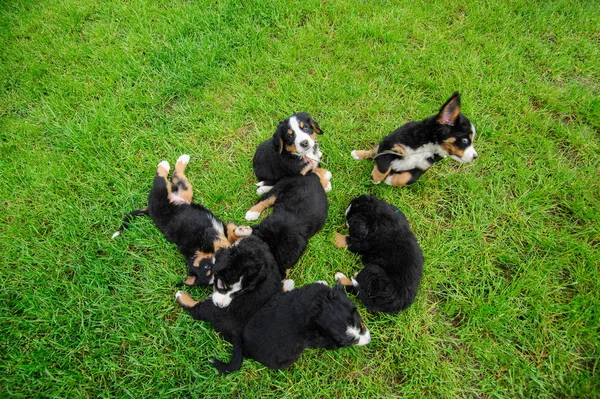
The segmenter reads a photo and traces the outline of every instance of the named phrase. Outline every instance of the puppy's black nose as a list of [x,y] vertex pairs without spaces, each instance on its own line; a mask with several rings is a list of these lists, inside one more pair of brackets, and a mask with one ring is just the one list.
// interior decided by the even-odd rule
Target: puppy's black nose
[[304,149],[307,149],[309,147],[309,143],[308,140],[302,140],[304,141],[300,142],[300,146]]

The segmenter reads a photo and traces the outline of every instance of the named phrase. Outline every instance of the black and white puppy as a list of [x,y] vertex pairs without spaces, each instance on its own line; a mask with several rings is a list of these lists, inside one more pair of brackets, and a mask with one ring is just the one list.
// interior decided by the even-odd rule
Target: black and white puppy
[[359,160],[370,158],[374,158],[376,163],[371,175],[372,182],[377,184],[383,181],[388,185],[400,186],[412,184],[433,164],[448,156],[460,162],[464,163],[472,161],[479,156],[472,145],[475,138],[475,127],[466,116],[460,113],[460,94],[456,91],[441,108],[438,114],[419,121],[411,121],[396,129],[382,140],[379,145],[370,150],[354,150],[351,154],[354,159]]
[[126,215],[119,231],[113,234],[113,238],[119,235],[128,225],[134,216],[149,215],[157,227],[169,241],[175,243],[181,253],[185,256],[188,269],[188,278],[182,283],[189,286],[206,285],[212,284],[212,267],[214,260],[213,255],[220,248],[227,247],[241,238],[251,234],[252,230],[246,226],[237,226],[233,223],[225,223],[218,219],[210,210],[199,204],[193,203],[193,188],[184,173],[190,159],[189,155],[184,154],[178,158],[170,182],[167,177],[171,166],[166,160],[159,163],[153,185],[148,198],[148,208],[139,210],[135,210]]
[[273,212],[258,225],[252,227],[252,234],[259,237],[268,244],[279,266],[282,277],[286,275],[288,270],[296,263],[304,251],[310,238],[314,235],[324,226],[328,210],[328,200],[319,178],[316,174],[311,173],[304,176],[300,175],[280,178],[270,191],[262,195],[260,199],[246,214],[246,220],[256,220],[264,210],[273,205]]
[[396,313],[410,306],[416,297],[422,274],[424,258],[416,237],[411,230],[408,222],[403,213],[385,201],[379,199],[373,195],[363,195],[352,200],[346,212],[349,235],[336,234],[336,247],[346,247],[352,252],[362,256],[364,268],[351,280],[341,273],[336,273],[335,277],[336,281],[347,287],[349,291],[355,293],[368,309],[374,312]]
[[318,124],[308,113],[300,112],[292,115],[279,123],[277,129],[271,138],[263,142],[258,146],[253,159],[254,172],[258,180],[257,194],[262,195],[268,191],[282,178],[288,176],[305,175],[311,171],[319,171],[323,186],[328,192],[331,188],[330,180],[331,173],[318,167],[322,156],[316,141],[316,135],[324,134]]
[[338,285],[333,289],[324,284],[314,283],[295,290],[278,293],[254,314],[243,328],[241,339],[234,347],[232,362],[228,364],[215,361],[215,365],[223,374],[235,371],[241,367],[243,356],[251,358],[272,369],[285,369],[292,365],[306,348],[321,348],[332,350],[353,345],[363,346],[369,343],[371,339],[369,331],[363,323],[355,305],[348,299],[342,286]]
[[[241,338],[242,329],[253,315],[270,299],[282,290],[282,282],[274,259],[267,245],[257,237],[250,236],[226,248],[220,249],[215,256],[213,294],[208,298],[202,301],[196,301],[188,293],[181,291],[177,292],[176,297],[178,303],[195,319],[206,321],[229,342],[238,345]],[[217,365],[222,363],[214,361]]]

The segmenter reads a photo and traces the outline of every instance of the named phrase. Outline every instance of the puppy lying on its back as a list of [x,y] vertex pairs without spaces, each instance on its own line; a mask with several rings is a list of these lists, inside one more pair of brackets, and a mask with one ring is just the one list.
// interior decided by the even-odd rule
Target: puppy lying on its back
[[[176,297],[178,302],[193,318],[209,322],[215,330],[223,335],[225,339],[235,345],[239,345],[242,329],[247,322],[265,303],[282,290],[282,282],[274,259],[267,245],[257,237],[250,236],[229,247],[221,249],[215,255],[213,294],[207,299],[203,301],[196,301],[186,293],[182,291],[177,292]],[[222,362],[212,361],[217,365]]]
[[355,293],[368,309],[374,312],[380,311],[395,314],[411,305],[417,293],[424,261],[422,252],[415,236],[410,229],[408,222],[402,212],[386,202],[372,195],[362,195],[351,202],[346,212],[349,236],[336,235],[336,243],[337,247],[346,247],[352,252],[362,256],[364,268],[351,280],[339,272],[335,277],[336,281],[346,286],[349,291]]
[[319,178],[316,174],[311,173],[305,176],[284,177],[278,181],[272,189],[261,197],[258,203],[251,208],[246,214],[246,220],[256,220],[262,211],[271,206],[274,206],[273,212],[258,225],[252,227],[252,234],[258,236],[268,244],[279,266],[282,277],[286,275],[288,270],[296,263],[306,248],[309,239],[323,227],[327,216],[328,208],[328,200]]
[[318,124],[309,114],[301,112],[294,114],[280,122],[272,138],[263,142],[258,146],[253,159],[254,172],[258,180],[258,187],[257,192],[260,196],[268,191],[283,177],[290,176],[305,175],[311,171],[317,171],[322,180],[322,184],[326,191],[332,190],[329,182],[332,173],[318,167],[323,153],[318,148],[315,135],[323,133]]
[[443,105],[438,114],[419,121],[410,121],[383,138],[379,145],[369,150],[352,151],[351,156],[357,160],[374,158],[376,164],[373,169],[371,177],[373,183],[377,184],[383,181],[387,184],[398,186],[408,185],[416,182],[419,178],[431,165],[447,156],[464,163],[473,161],[478,155],[472,144],[475,137],[475,127],[466,116],[460,113],[460,97],[459,93],[454,93],[448,101]]
[[230,364],[215,362],[215,366],[223,373],[235,371],[241,367],[242,355],[253,359],[272,369],[285,369],[294,363],[306,348],[321,348],[332,350],[353,345],[361,346],[370,343],[370,334],[357,311],[356,307],[347,297],[343,288],[339,285],[332,289],[323,284],[314,283],[292,291],[278,293],[254,314],[243,328],[240,341],[234,344],[234,353]]
[[190,286],[197,285],[207,285],[212,283],[212,274],[213,254],[220,248],[227,247],[242,237],[251,234],[252,230],[248,227],[239,227],[232,223],[225,224],[214,215],[210,210],[199,204],[192,203],[193,195],[192,186],[184,175],[185,169],[190,159],[189,155],[181,155],[177,161],[171,180],[166,179],[171,168],[167,160],[159,163],[153,185],[148,198],[148,209],[135,210],[126,216],[119,231],[114,234],[113,238],[119,235],[121,231],[125,229],[134,216],[149,215],[157,227],[165,236],[168,240],[176,244],[179,250],[186,258],[186,263],[188,267],[188,278],[182,283]]

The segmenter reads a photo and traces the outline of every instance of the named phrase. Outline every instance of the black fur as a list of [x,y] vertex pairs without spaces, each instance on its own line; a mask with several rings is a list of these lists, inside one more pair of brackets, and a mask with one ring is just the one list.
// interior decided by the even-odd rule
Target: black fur
[[380,311],[394,314],[412,305],[417,294],[419,283],[421,279],[424,260],[421,249],[403,213],[385,201],[379,199],[373,195],[362,195],[351,202],[347,215],[347,222],[349,226],[349,235],[346,239],[347,248],[352,252],[362,256],[364,267],[355,278],[359,287],[347,286],[350,291],[355,293],[368,309],[374,312]]
[[355,306],[347,297],[342,287],[338,285],[333,289],[323,284],[315,283],[287,292],[280,292],[274,296],[252,316],[243,329],[241,340],[234,344],[234,354],[232,358],[237,362],[228,364],[217,364],[221,372],[237,371],[241,366],[243,356],[251,358],[272,369],[285,369],[292,365],[306,348],[321,348],[332,350],[353,345],[358,341],[356,336],[347,335],[347,329],[350,325],[366,337],[364,344],[370,342],[370,336]]
[[[209,322],[215,330],[223,335],[226,340],[236,345],[240,342],[242,328],[247,322],[269,299],[282,290],[282,285],[275,261],[267,245],[257,237],[250,236],[227,248],[220,249],[215,256],[216,263],[213,268],[215,281],[213,296],[191,307],[182,306],[188,311],[193,318]],[[242,289],[231,296],[231,302],[225,307],[216,306],[214,298],[216,294],[223,294],[241,280]],[[218,361],[213,361],[216,366],[224,364]],[[232,362],[237,361],[233,357]]]
[[277,197],[272,214],[268,216],[258,225],[253,227],[253,234],[259,237],[268,244],[278,264],[281,275],[285,277],[285,272],[296,263],[304,251],[310,238],[314,235],[324,226],[328,210],[328,199],[317,175],[311,173],[305,176],[297,176],[281,178],[272,189],[261,197],[259,201],[263,201],[273,196]]
[[306,113],[300,112],[292,115],[279,123],[277,128],[271,139],[266,140],[259,145],[255,153],[253,160],[253,164],[254,172],[259,182],[264,182],[264,185],[271,186],[283,177],[299,175],[308,163],[304,157],[293,154],[288,151],[285,147],[293,144],[296,136],[287,132],[290,130],[290,118],[295,117],[306,125],[304,132],[309,135],[319,134],[323,133],[317,122]]

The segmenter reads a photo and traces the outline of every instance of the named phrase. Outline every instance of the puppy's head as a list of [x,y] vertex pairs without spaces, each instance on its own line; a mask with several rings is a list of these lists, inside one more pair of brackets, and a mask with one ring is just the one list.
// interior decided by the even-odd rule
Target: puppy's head
[[298,156],[302,156],[315,153],[316,135],[323,133],[318,124],[315,120],[311,118],[309,114],[302,112],[296,113],[279,123],[278,127],[274,135],[274,144],[279,153],[287,152]]
[[[360,239],[365,239],[371,233],[373,233],[375,222],[375,211],[380,205],[381,200],[380,200],[374,195],[367,195],[365,194],[353,199],[346,210],[346,217],[351,236]],[[379,223],[384,222],[384,220],[380,220]]]
[[269,248],[263,241],[256,237],[252,236],[238,241],[230,247],[220,249],[215,255],[215,263],[213,267],[213,274],[214,278],[212,300],[217,307],[223,308],[229,306],[234,299],[253,289],[264,280],[271,267],[274,268],[275,262]]
[[370,333],[363,321],[354,303],[349,300],[342,285],[337,284],[328,294],[323,305],[322,311],[317,321],[318,328],[328,337],[333,340],[335,347],[345,347],[353,345],[362,346],[368,344],[371,340]]
[[460,95],[456,91],[441,108],[436,118],[436,122],[441,130],[441,137],[442,141],[440,145],[452,158],[460,162],[464,163],[473,161],[478,155],[473,146],[473,142],[475,138],[475,127],[466,116],[460,113]]

